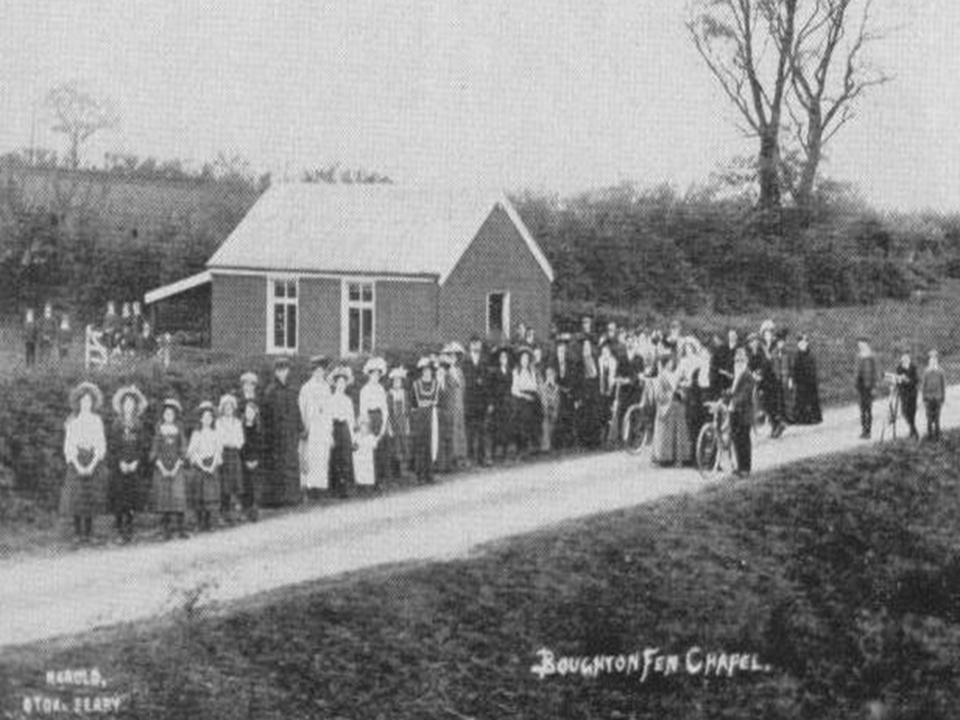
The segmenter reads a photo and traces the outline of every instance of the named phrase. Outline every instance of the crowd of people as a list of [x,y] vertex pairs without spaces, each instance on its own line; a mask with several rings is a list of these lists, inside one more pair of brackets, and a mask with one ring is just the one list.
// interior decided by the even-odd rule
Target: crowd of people
[[[26,367],[45,366],[56,360],[62,361],[67,358],[75,335],[67,312],[56,313],[52,302],[46,302],[42,314],[38,319],[33,308],[25,309],[22,335],[23,339]],[[140,301],[122,302],[121,313],[117,314],[115,302],[109,301],[98,332],[100,341],[110,355],[151,354],[157,350],[157,342],[150,324],[142,312]]]
[[[591,318],[584,319],[579,333],[557,333],[548,347],[537,342],[534,332],[523,328],[513,341],[488,350],[481,338],[471,338],[466,348],[454,341],[410,367],[389,367],[382,357],[367,359],[358,384],[350,367],[319,356],[310,359],[310,377],[298,388],[291,383],[289,359],[277,358],[270,383],[261,391],[260,376],[246,371],[239,379],[239,392],[208,399],[187,412],[174,397],[161,399],[159,419],[148,428],[143,417],[149,401],[135,385],[119,389],[113,398],[111,431],[106,433],[100,413],[103,402],[100,389],[87,381],[73,390],[64,443],[67,474],[61,497],[61,513],[73,518],[78,538],[89,539],[94,515],[113,513],[121,540],[131,539],[134,513],[146,510],[160,514],[165,535],[186,534],[188,516],[196,530],[209,530],[215,523],[257,519],[260,506],[296,503],[306,497],[372,491],[407,475],[429,484],[438,473],[570,448],[595,449],[619,443],[619,425],[628,406],[640,403],[654,416],[653,461],[668,465],[692,463],[692,446],[706,417],[702,402],[726,393],[739,400],[739,417],[752,418],[754,377],[767,392],[773,434],[779,434],[787,421],[819,422],[815,364],[802,337],[788,363],[783,360],[783,337],[766,328],[742,347],[732,330],[725,344],[715,337],[712,349],[674,324],[667,333],[623,330],[610,322],[602,335],[594,335]],[[113,323],[104,323],[119,348],[136,335],[138,311],[132,306]],[[742,450],[741,470],[749,470],[749,450]]]
[[[188,412],[172,397],[160,400],[160,418],[149,429],[142,416],[149,402],[135,386],[123,387],[114,394],[111,432],[103,431],[101,390],[87,381],[73,390],[64,443],[67,471],[60,512],[73,518],[79,539],[89,539],[93,515],[113,513],[121,540],[131,539],[134,513],[147,509],[160,515],[165,536],[186,535],[188,516],[196,530],[258,517],[259,507],[298,503],[307,498],[371,492],[405,477],[432,484],[436,474],[554,451],[617,446],[627,408],[638,407],[649,417],[652,462],[665,466],[693,465],[697,436],[710,418],[706,402],[719,399],[726,403],[739,475],[751,472],[751,435],[760,414],[775,439],[790,425],[822,422],[816,362],[806,336],[800,333],[788,348],[789,334],[766,321],[742,343],[736,330],[699,339],[674,322],[666,332],[622,329],[610,322],[603,333],[594,334],[592,318],[584,317],[578,333],[556,333],[549,345],[539,344],[531,331],[524,329],[512,341],[490,349],[476,336],[465,347],[454,341],[410,366],[389,366],[383,357],[368,358],[358,379],[351,367],[318,355],[310,359],[309,377],[299,387],[292,382],[290,360],[280,356],[264,389],[256,372],[243,372],[237,392],[207,399]],[[896,371],[903,412],[913,436],[917,394],[926,402],[931,437],[939,437],[939,410],[945,394],[945,380],[934,355],[921,378],[905,352]],[[862,337],[856,369],[865,436],[869,437],[874,390],[880,380],[875,359]]]

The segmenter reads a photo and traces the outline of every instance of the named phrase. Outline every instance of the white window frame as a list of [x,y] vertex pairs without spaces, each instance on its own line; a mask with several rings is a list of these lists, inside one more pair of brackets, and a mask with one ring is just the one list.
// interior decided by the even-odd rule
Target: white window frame
[[501,333],[504,338],[509,338],[511,330],[510,292],[506,290],[496,290],[487,293],[485,300],[485,309],[486,335],[489,337],[491,333],[490,312],[490,298],[494,295],[502,295],[503,299],[502,314],[503,326]]
[[[376,279],[369,277],[344,277],[341,281],[341,339],[340,348],[342,357],[352,354],[358,354],[358,351],[349,349],[349,313],[352,308],[358,308],[361,312],[361,323],[362,321],[362,310],[367,309],[371,310],[371,326],[370,331],[371,343],[370,352],[372,353],[376,347]],[[362,300],[362,288],[361,291],[361,299],[356,301],[350,301],[349,296],[350,285],[369,285],[371,289],[371,299],[367,301]],[[361,326],[361,337],[363,335]]]
[[[302,321],[302,315],[300,309],[299,302],[301,295],[301,288],[299,280],[299,276],[290,274],[271,274],[266,276],[267,281],[266,294],[266,313],[267,317],[266,350],[267,354],[293,355],[297,353],[299,348],[299,338]],[[274,309],[276,304],[294,305],[296,312],[296,320],[295,335],[293,339],[294,347],[278,347],[274,344],[275,330],[275,316]],[[296,296],[292,301],[288,298],[277,299],[274,294],[274,286],[276,282],[294,283]]]

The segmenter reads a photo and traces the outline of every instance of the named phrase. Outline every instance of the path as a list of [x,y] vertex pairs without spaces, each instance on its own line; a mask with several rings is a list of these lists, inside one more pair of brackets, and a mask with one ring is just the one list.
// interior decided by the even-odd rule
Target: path
[[[513,466],[464,476],[436,485],[371,500],[324,507],[180,541],[113,548],[90,548],[51,558],[12,558],[0,566],[0,647],[78,633],[97,627],[150,618],[170,610],[182,601],[182,593],[207,582],[209,600],[227,601],[296,583],[389,563],[463,557],[479,544],[575,518],[643,503],[671,494],[696,491],[704,485],[696,471],[652,468],[648,459],[610,453]],[[755,443],[754,469],[761,470],[798,459],[855,448],[865,442],[858,440],[858,409],[847,407],[827,411],[822,426],[792,428],[778,441],[763,439]],[[944,428],[960,425],[960,386],[951,388],[943,417]],[[877,402],[874,415],[880,417],[881,403]]]

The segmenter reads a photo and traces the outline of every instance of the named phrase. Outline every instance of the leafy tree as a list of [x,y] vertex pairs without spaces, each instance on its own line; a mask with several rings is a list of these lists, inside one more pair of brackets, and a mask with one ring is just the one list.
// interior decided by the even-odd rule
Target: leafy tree
[[56,86],[50,90],[45,99],[45,104],[54,117],[53,130],[66,136],[68,144],[67,158],[68,166],[74,169],[79,168],[82,147],[93,135],[102,130],[116,126],[120,119],[113,104],[109,99],[99,98],[83,87],[79,81],[73,80]]

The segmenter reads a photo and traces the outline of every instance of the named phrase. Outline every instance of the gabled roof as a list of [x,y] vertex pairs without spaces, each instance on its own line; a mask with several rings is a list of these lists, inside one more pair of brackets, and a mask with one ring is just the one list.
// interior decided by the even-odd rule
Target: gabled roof
[[210,271],[204,271],[170,284],[153,289],[147,292],[144,297],[144,304],[149,305],[176,295],[196,288],[211,282],[212,278]]
[[208,269],[241,269],[288,272],[320,272],[366,275],[398,275],[435,276],[444,283],[476,235],[481,226],[497,205],[502,207],[549,279],[553,280],[553,269],[503,192],[440,190],[390,184],[344,185],[293,183],[276,185],[268,189],[207,263]]

